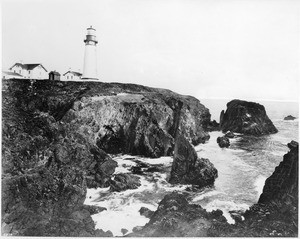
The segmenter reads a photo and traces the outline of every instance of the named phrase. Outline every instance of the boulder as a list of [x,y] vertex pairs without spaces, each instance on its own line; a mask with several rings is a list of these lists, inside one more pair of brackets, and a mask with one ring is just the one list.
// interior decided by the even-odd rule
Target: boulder
[[151,216],[152,216],[154,212],[149,209],[145,207],[141,207],[139,211],[140,213],[140,215],[145,216],[147,218],[151,218]]
[[230,146],[230,142],[228,138],[224,136],[220,137],[217,138],[217,142],[221,148],[225,148],[224,147],[228,148]]
[[200,187],[211,185],[214,183],[215,179],[218,175],[218,171],[211,162],[207,159],[202,158],[198,158],[197,154],[195,150],[191,144],[183,136],[179,135],[176,139],[174,154],[174,158],[172,166],[171,175],[169,181],[170,183],[175,184],[181,183],[182,184],[192,184],[197,185]]
[[88,212],[92,215],[97,214],[105,210],[107,210],[107,208],[94,205],[83,205],[83,208],[88,211],[90,211]]
[[151,164],[143,162],[139,160],[131,160],[134,161],[136,164],[137,165],[130,167],[129,171],[130,170],[133,174],[144,175],[146,173],[159,172],[163,171],[163,164]]
[[220,124],[215,121],[217,120],[213,120],[212,122],[211,120],[207,126],[207,130],[210,131],[219,131],[220,129]]
[[93,146],[90,150],[94,158],[95,166],[88,171],[88,175],[92,175],[92,180],[87,180],[87,186],[90,188],[95,187],[93,188],[100,187],[105,187],[109,186],[109,182],[111,178],[111,177],[115,171],[115,169],[118,165],[116,161],[112,160],[110,156],[105,152],[97,147]]
[[137,176],[125,173],[121,173],[115,175],[113,180],[111,180],[110,185],[110,190],[113,191],[118,191],[116,192],[124,191],[128,189],[135,189],[141,186],[140,178]]
[[289,116],[284,117],[284,120],[295,120],[297,118],[291,115],[287,115]]
[[124,236],[128,231],[127,229],[123,228],[122,227],[121,231]]
[[227,103],[227,107],[226,112],[222,111],[220,117],[220,126],[223,132],[230,131],[240,133],[247,135],[261,136],[262,135],[277,133],[278,131],[269,118],[266,113],[264,106],[257,103],[244,101],[240,100],[233,100]]
[[227,138],[235,138],[236,136],[233,132],[229,131],[225,133],[227,134],[223,135]]

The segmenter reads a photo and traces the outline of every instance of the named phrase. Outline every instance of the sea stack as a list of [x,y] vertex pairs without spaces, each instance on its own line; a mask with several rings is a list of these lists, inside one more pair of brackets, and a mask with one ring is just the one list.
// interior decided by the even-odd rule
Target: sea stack
[[96,80],[98,79],[97,70],[97,55],[96,46],[98,42],[96,36],[96,31],[92,26],[88,28],[87,29],[87,33],[85,41],[84,39],[85,44],[85,48],[84,63],[82,79],[86,79],[84,80],[91,79]]
[[220,117],[220,127],[223,132],[232,131],[232,132],[241,133],[247,135],[259,136],[264,135],[271,134],[279,132],[278,131],[269,118],[266,113],[264,106],[257,103],[239,100],[233,100],[227,103],[227,108],[226,112],[222,111]]

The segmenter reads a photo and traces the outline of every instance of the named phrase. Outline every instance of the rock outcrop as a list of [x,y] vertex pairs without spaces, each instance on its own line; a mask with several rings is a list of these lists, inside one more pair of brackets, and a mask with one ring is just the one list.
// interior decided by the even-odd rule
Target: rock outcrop
[[136,163],[136,165],[131,167],[129,170],[134,174],[140,175],[144,175],[148,173],[158,172],[162,172],[164,171],[163,166],[165,165],[161,164],[151,164],[144,162],[143,162],[139,160],[131,160]]
[[229,131],[225,134],[226,139],[227,138],[235,138],[236,136],[233,132]]
[[147,218],[151,218],[154,213],[154,211],[152,211],[149,209],[145,207],[141,207],[139,211],[140,213],[140,215],[142,215],[146,217]]
[[227,103],[227,108],[226,112],[222,111],[220,117],[220,126],[223,132],[230,131],[240,133],[247,135],[261,136],[262,135],[277,133],[278,131],[271,121],[268,117],[265,110],[264,106],[257,103],[244,101],[240,100],[233,100]]
[[[272,175],[266,180],[264,185],[263,192],[260,196],[258,203],[267,203],[273,200],[278,200],[282,201],[286,200],[290,200],[292,204],[298,205],[298,178],[299,160],[298,156],[299,146],[296,141],[291,141],[288,145],[290,151],[284,155],[283,160],[275,169]],[[292,202],[294,200],[296,202]]]
[[291,115],[287,115],[289,116],[284,117],[284,120],[295,120],[297,118]]
[[218,137],[217,140],[218,145],[222,148],[226,147],[227,148],[230,146],[230,142],[228,138],[224,136],[220,137]]
[[137,237],[205,237],[209,236],[208,231],[212,226],[215,221],[226,223],[226,219],[222,216],[222,212],[219,210],[209,213],[205,210],[199,205],[191,204],[187,201],[186,196],[181,193],[177,192],[173,192],[173,193],[166,195],[162,201],[159,204],[158,208],[153,215],[148,223],[143,227],[126,236]]
[[176,138],[174,153],[174,158],[172,166],[171,175],[169,181],[170,183],[175,184],[181,183],[182,184],[190,184],[197,185],[200,187],[208,186],[213,184],[218,175],[217,169],[214,166],[208,159],[202,158],[198,158],[196,151],[190,143],[183,136],[179,135]]
[[135,189],[142,185],[141,184],[139,177],[134,175],[124,173],[120,173],[115,175],[113,180],[111,180],[110,185],[110,190],[113,191],[118,191],[116,192],[124,191],[128,189]]
[[211,132],[212,131],[219,131],[220,129],[220,124],[215,121],[217,120],[214,120],[210,122],[209,123],[207,126],[207,130]]

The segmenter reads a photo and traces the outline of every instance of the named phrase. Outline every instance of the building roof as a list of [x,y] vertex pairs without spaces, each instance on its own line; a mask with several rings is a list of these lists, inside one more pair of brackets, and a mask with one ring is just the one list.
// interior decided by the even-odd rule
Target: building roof
[[68,71],[62,75],[64,76],[68,73],[70,73],[77,76],[82,76],[82,74],[78,72],[72,71]]
[[23,76],[17,73],[8,71],[2,71],[2,73],[8,75],[12,76],[23,77]]
[[23,68],[28,69],[26,70],[31,70],[35,68],[40,65],[42,67],[43,67],[46,72],[48,72],[44,66],[42,64],[38,63],[33,64],[29,64],[15,63],[12,67],[8,68],[11,70],[14,66],[18,65],[22,67]]
[[52,74],[60,76],[60,73],[56,71],[52,71],[48,74]]

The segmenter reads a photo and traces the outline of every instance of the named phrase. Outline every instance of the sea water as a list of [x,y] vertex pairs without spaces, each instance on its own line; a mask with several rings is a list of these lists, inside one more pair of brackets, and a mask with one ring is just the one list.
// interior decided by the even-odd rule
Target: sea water
[[[298,117],[298,103],[282,102],[258,102],[265,106],[267,114],[279,131],[278,133],[258,138],[247,136],[230,139],[231,144],[229,148],[220,148],[216,142],[217,137],[223,135],[221,132],[211,132],[209,141],[195,147],[199,157],[208,158],[218,170],[218,177],[215,181],[214,186],[206,188],[199,192],[191,192],[191,203],[198,204],[209,211],[218,209],[222,210],[224,215],[229,223],[235,223],[230,215],[230,211],[238,211],[242,212],[246,210],[252,205],[257,202],[263,189],[265,179],[271,175],[276,167],[282,160],[284,154],[288,152],[287,143],[293,140],[298,141],[298,119],[293,121],[286,121],[282,119],[289,114]],[[145,217],[140,215],[139,210],[142,207],[146,207],[153,211],[157,209],[158,204],[163,198],[167,194],[173,191],[184,191],[192,185],[172,185],[168,183],[168,178],[170,174],[173,159],[170,157],[162,157],[157,159],[143,158],[126,155],[117,155],[112,158],[119,163],[115,173],[129,173],[130,167],[136,165],[135,159],[152,164],[164,164],[161,172],[148,173],[144,175],[138,175],[141,181],[141,185],[139,188],[122,192],[110,192],[109,188],[88,189],[87,196],[85,204],[102,206],[108,209],[92,216],[96,224],[96,228],[102,229],[105,231],[110,230],[116,236],[123,236],[121,229],[127,229],[129,234],[135,226],[144,226],[149,220]],[[221,100],[200,100],[204,105],[209,108],[212,115],[212,119],[218,120],[221,110],[226,108],[227,101]]]

